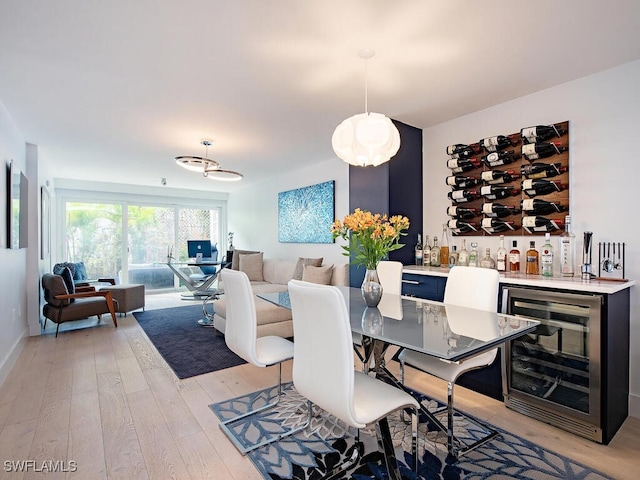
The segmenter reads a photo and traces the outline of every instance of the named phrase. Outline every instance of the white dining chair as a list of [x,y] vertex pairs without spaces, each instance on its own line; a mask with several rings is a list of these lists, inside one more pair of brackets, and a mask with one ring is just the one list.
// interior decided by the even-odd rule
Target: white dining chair
[[[447,381],[447,431],[449,439],[449,452],[459,451],[465,453],[478,445],[474,444],[467,448],[459,448],[459,443],[453,435],[454,389],[455,381],[465,372],[489,366],[497,356],[497,347],[460,362],[447,362],[426,354],[407,349],[403,350],[398,356],[400,363],[400,379],[404,385],[405,367],[407,365]],[[445,288],[444,299],[444,304],[468,307],[491,312],[497,312],[499,285],[499,274],[496,270],[483,268],[456,266],[450,270]],[[481,425],[488,431],[495,432],[487,426]]]
[[375,422],[378,439],[384,450],[390,478],[399,478],[399,471],[389,430],[387,416],[396,410],[411,409],[413,468],[417,468],[417,441],[418,403],[415,398],[401,389],[365,374],[354,369],[353,345],[350,319],[344,296],[337,287],[313,284],[292,279],[288,284],[292,311],[295,343],[294,348],[293,379],[295,389],[309,401],[309,413],[312,403],[358,430],[357,435],[359,440],[359,429]]
[[[248,362],[257,367],[266,367],[278,364],[278,391],[275,399],[258,408],[252,409],[242,414],[225,420],[220,423],[221,428],[242,454],[246,453],[295,433],[304,429],[306,425],[266,438],[258,437],[254,443],[248,444],[240,439],[233,427],[242,419],[275,407],[278,403],[282,395],[282,362],[292,359],[294,352],[293,342],[278,336],[269,336],[257,337],[257,325],[254,295],[247,275],[243,272],[230,269],[223,269],[220,273],[224,283],[227,310],[226,315],[225,341],[229,349]],[[240,431],[247,431],[241,424]]]

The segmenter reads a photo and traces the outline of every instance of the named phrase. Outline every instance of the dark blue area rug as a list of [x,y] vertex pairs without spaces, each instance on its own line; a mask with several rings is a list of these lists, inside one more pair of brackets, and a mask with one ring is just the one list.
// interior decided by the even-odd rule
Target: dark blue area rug
[[[410,463],[410,446],[411,428],[396,414],[389,416],[389,423],[403,479],[511,479],[534,480],[550,479],[575,480],[604,480],[610,478],[590,468],[495,427],[501,435],[463,456],[456,462],[447,462],[446,435],[430,423],[421,418],[419,438],[419,469],[418,476],[406,466]],[[258,471],[268,480],[290,479],[307,480],[323,478],[326,473],[344,461],[355,443],[354,430],[315,406],[312,424],[304,431],[248,453]],[[267,413],[255,415],[237,423],[234,429],[247,443],[271,437],[275,433],[281,433],[305,422],[307,417],[306,402],[289,383],[285,386],[286,393],[276,408]],[[359,461],[336,479],[388,479],[382,454],[378,450],[374,428],[360,431],[363,454]],[[278,393],[276,387],[210,405],[213,412],[221,419],[227,419],[263,404]],[[470,443],[484,435],[484,430],[460,415],[455,415],[454,430],[458,438]],[[441,408],[441,404],[420,393],[413,392],[417,399],[431,411]]]
[[172,369],[178,378],[182,379],[240,365],[247,362],[229,350],[222,335],[215,335],[214,329],[198,325],[198,320],[204,318],[201,304],[192,306],[177,307],[139,312],[133,312],[134,316],[153,344]]

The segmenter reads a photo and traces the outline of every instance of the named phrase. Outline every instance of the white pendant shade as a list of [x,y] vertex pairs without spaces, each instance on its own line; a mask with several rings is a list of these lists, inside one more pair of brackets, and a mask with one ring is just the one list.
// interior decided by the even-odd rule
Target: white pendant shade
[[352,116],[341,123],[335,130],[332,137],[332,147],[337,156],[344,161],[355,166],[376,166],[388,161],[398,152],[400,144],[400,136],[398,130],[389,118],[382,114],[369,112]]

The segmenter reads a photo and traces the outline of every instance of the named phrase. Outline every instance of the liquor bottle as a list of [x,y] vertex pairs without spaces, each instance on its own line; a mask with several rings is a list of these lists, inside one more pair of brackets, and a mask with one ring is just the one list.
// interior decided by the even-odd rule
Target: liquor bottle
[[518,195],[521,191],[519,189],[513,186],[509,185],[489,185],[485,186],[482,186],[480,190],[480,194],[486,198],[491,200],[498,199],[503,199],[512,196]]
[[535,247],[535,241],[530,241],[530,247],[528,251],[527,249],[526,256],[526,274],[539,274],[539,254]]
[[557,213],[562,212],[566,210],[565,206],[560,204],[540,199],[523,199],[520,204],[521,206],[521,210],[529,215],[547,215],[553,213]]
[[448,223],[444,223],[442,232],[440,248],[440,254],[441,266],[447,266],[449,257],[449,244],[450,230],[447,224]]
[[454,175],[452,176],[447,176],[445,179],[446,184],[450,186],[455,189],[469,188],[478,185],[481,181],[477,178],[472,176]]
[[552,220],[546,217],[542,216],[524,216],[522,219],[522,227],[530,233],[539,232],[549,232],[557,230],[563,228],[563,222],[559,220]]
[[425,235],[425,241],[423,247],[423,265],[426,266],[430,266],[431,256],[431,248],[430,244],[429,235]]
[[471,251],[469,252],[468,259],[468,266],[471,267],[477,267],[479,262],[478,255],[478,248],[477,250],[478,245],[477,242],[472,242],[471,245]]
[[509,272],[520,272],[520,252],[517,246],[517,242],[515,239],[512,243],[512,248],[509,253]]
[[477,168],[481,166],[481,161],[476,158],[472,158],[468,159],[449,159],[447,162],[447,168],[451,169],[453,173],[460,173],[468,171]]
[[515,137],[513,140],[510,136],[500,135],[484,138],[479,141],[480,146],[484,148],[488,152],[495,152],[503,150],[507,148],[516,144]]
[[500,235],[500,242],[499,247],[496,253],[497,254],[496,261],[496,267],[498,271],[503,272],[507,271],[507,251],[504,245],[504,235]]
[[495,269],[496,267],[496,262],[491,256],[490,252],[490,248],[486,248],[485,253],[485,255],[480,262],[480,267],[482,268],[486,268]]
[[520,171],[522,176],[530,179],[543,178],[551,178],[560,175],[568,170],[568,168],[561,165],[561,163],[553,163],[549,164],[536,162],[528,165],[522,165]]
[[470,219],[479,216],[481,213],[479,209],[475,208],[470,208],[455,206],[451,206],[447,208],[447,214],[451,217],[455,219]]
[[463,203],[473,201],[479,197],[478,192],[474,190],[455,190],[448,193],[448,198],[452,201],[456,203]]
[[507,231],[511,231],[515,230],[514,222],[510,221],[506,221],[496,218],[486,218],[482,220],[481,227],[488,233],[498,233]]
[[480,146],[477,144],[468,145],[462,144],[454,144],[446,147],[446,153],[453,158],[469,158],[473,156],[480,151]]
[[464,266],[468,266],[469,262],[469,253],[466,248],[466,239],[463,239],[462,243],[462,247],[458,255],[458,265]]
[[545,233],[545,242],[542,247],[540,256],[541,262],[541,275],[548,277],[553,277],[553,247],[551,244],[550,233]]
[[454,244],[451,248],[451,251],[449,255],[449,262],[448,264],[449,268],[452,268],[458,264],[458,255],[457,248]]
[[449,228],[457,233],[466,233],[474,231],[478,231],[479,227],[478,223],[474,222],[470,222],[465,220],[452,219],[447,222]]
[[482,157],[481,156],[481,160],[487,167],[491,168],[503,165],[511,164],[520,157],[520,154],[515,154],[514,150],[503,152],[494,152]]
[[481,173],[481,180],[489,184],[497,184],[508,183],[512,181],[517,178],[515,171],[511,170],[507,171],[497,170],[491,170],[489,171],[485,171]]
[[564,276],[574,276],[575,241],[575,236],[571,230],[571,219],[569,214],[565,218],[565,231],[561,234],[560,243],[560,251],[561,273]]
[[433,267],[439,267],[441,264],[440,252],[440,248],[438,245],[438,237],[434,236],[433,242],[434,241],[433,245],[431,248],[431,258],[430,265]]
[[421,234],[417,234],[417,242],[414,248],[415,258],[415,264],[418,265],[422,265],[423,263],[423,250]]
[[536,126],[528,127],[521,129],[521,138],[525,144],[539,142],[543,142],[554,137],[561,137],[566,132],[553,125],[538,125]]
[[521,152],[524,157],[529,161],[545,158],[561,153],[568,150],[558,142],[536,142],[522,145]]
[[503,218],[507,216],[512,215],[519,213],[519,209],[515,206],[511,206],[493,202],[494,203],[484,203],[482,207],[482,212],[485,216],[493,218]]
[[566,189],[565,185],[560,182],[542,179],[526,179],[521,182],[521,187],[524,193],[531,198],[540,195],[545,195],[554,192],[558,192]]

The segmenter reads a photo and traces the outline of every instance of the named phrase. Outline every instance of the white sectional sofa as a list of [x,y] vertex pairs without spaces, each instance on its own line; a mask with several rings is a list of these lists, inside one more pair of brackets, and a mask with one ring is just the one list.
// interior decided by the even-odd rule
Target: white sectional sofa
[[[242,268],[246,262],[234,262],[232,268],[245,271],[249,277],[254,294],[284,291],[287,289],[287,284],[295,275],[299,279],[334,285],[349,286],[349,271],[348,264],[324,265],[318,266],[323,259],[302,259],[296,260],[274,259],[257,259],[255,252],[249,266]],[[276,335],[288,338],[293,336],[293,328],[291,310],[277,306],[256,296],[255,300],[258,328],[258,336]],[[217,331],[224,333],[225,328],[226,304],[224,295],[214,302],[214,326]],[[257,270],[261,261],[262,267],[261,276]],[[219,285],[224,291],[224,284]],[[304,263],[311,263],[311,265],[304,265]],[[233,256],[238,256],[237,251]],[[240,260],[244,260],[241,255]]]

